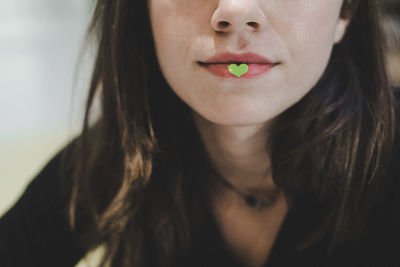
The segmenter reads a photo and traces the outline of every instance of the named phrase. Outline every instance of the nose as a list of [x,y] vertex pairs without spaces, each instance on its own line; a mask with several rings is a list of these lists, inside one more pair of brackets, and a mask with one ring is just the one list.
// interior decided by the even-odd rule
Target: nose
[[260,31],[264,27],[266,19],[264,13],[260,7],[257,0],[220,0],[217,8],[213,14],[211,21],[212,28],[219,33],[225,33],[239,31],[251,31],[249,32]]

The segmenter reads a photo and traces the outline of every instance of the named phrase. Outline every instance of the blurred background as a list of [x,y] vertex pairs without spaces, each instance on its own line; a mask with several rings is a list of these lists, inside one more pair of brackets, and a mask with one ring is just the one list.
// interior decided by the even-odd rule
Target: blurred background
[[384,16],[383,27],[385,31],[386,35],[386,42],[388,50],[387,55],[387,68],[393,84],[396,86],[400,86],[400,0],[382,0],[382,8]]
[[[60,149],[79,132],[83,115],[84,105],[92,67],[93,50],[89,45],[85,47],[85,33],[92,14],[94,0],[0,0],[0,217],[11,207],[24,191],[29,182]],[[94,252],[90,257],[76,266],[84,266],[97,258]],[[80,51],[86,51],[83,55]]]
[[91,64],[88,53],[78,61],[78,55],[83,45],[86,30],[92,11],[91,0],[0,0],[0,216],[18,198],[33,175],[43,167],[47,160],[63,146],[66,141],[76,134],[80,126],[80,117],[83,113],[82,105],[86,94],[87,83],[90,75]]
[[[0,0],[0,216],[13,205],[30,181],[59,150],[80,131],[83,116],[84,106],[93,60],[93,49],[89,46],[84,54],[79,53],[84,47],[85,32],[93,10],[94,0]],[[393,84],[400,86],[400,0],[382,0],[384,15],[384,29],[386,34],[388,51],[387,55],[389,72]]]

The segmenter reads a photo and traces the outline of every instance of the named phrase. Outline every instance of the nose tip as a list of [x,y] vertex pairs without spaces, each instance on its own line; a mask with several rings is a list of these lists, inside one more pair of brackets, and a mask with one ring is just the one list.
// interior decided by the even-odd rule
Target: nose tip
[[218,7],[215,10],[212,16],[211,21],[211,25],[214,31],[221,33],[234,32],[240,32],[244,31],[251,32],[259,31],[263,28],[266,23],[266,15],[264,10],[260,7],[259,3],[255,0],[220,0]]

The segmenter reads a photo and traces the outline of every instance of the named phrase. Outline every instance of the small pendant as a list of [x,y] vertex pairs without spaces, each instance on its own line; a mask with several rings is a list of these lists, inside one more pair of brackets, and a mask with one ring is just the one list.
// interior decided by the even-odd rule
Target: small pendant
[[266,208],[272,205],[271,204],[269,201],[265,201],[262,199],[256,197],[252,195],[248,195],[244,196],[245,201],[247,205],[257,209]]
[[245,198],[246,204],[249,206],[256,207],[259,201],[258,200],[255,196],[251,195],[246,195]]

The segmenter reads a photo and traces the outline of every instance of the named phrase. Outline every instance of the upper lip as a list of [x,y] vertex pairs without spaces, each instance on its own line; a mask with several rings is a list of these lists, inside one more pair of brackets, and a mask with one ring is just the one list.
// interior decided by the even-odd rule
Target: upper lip
[[213,56],[205,61],[199,63],[213,64],[212,63],[216,64],[220,63],[251,63],[256,64],[254,63],[263,64],[275,64],[274,62],[264,57],[254,53],[248,52],[249,53],[237,54],[232,53],[226,52],[228,53],[220,53]]

